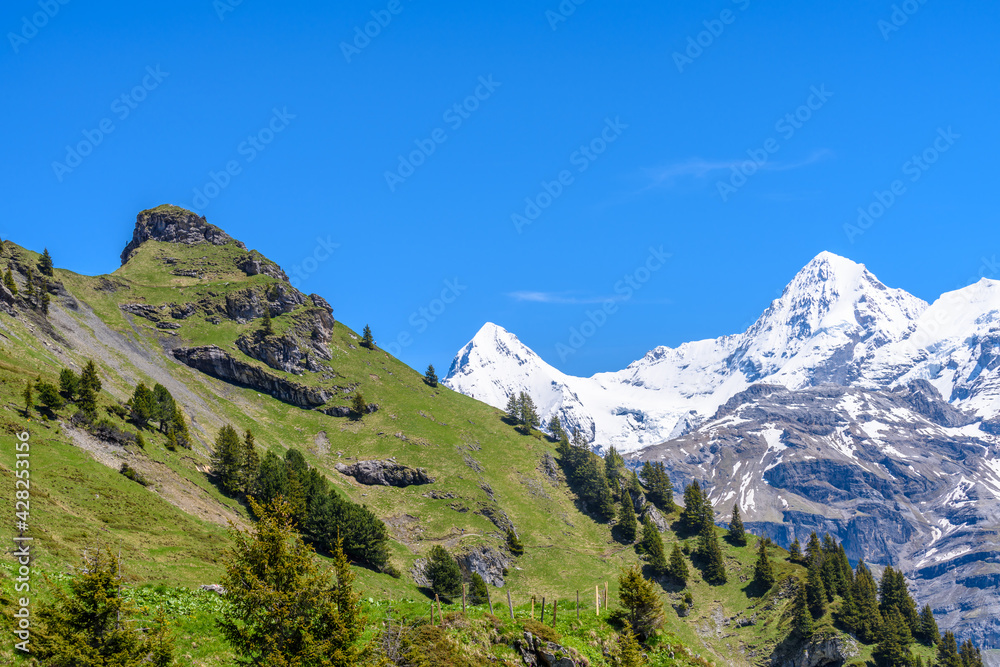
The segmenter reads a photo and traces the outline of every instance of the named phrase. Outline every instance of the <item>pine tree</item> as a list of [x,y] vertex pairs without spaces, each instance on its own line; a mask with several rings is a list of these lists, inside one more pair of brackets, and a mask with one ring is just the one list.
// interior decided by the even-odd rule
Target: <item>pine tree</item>
[[43,315],[48,315],[51,301],[51,297],[43,285],[40,302],[40,306],[39,308]]
[[879,643],[873,651],[872,655],[878,667],[909,667],[913,664],[908,644],[911,639],[905,620],[894,606],[885,620]]
[[530,434],[531,430],[539,425],[539,419],[536,407],[530,395],[525,392],[521,392],[518,398],[518,420],[519,427],[524,434]]
[[852,598],[856,609],[856,620],[852,629],[860,641],[868,644],[875,643],[882,627],[882,616],[878,604],[878,588],[870,571],[862,559],[857,566],[852,594]]
[[639,642],[634,633],[626,629],[619,634],[618,638],[619,658],[617,664],[620,667],[641,667],[646,664]]
[[9,266],[4,276],[4,284],[7,288],[12,294],[17,295],[18,293],[18,289],[11,270]]
[[89,387],[95,395],[100,394],[102,388],[102,384],[95,365],[92,360],[88,360],[84,367],[80,377],[80,387]]
[[71,579],[68,592],[59,586],[52,587],[52,600],[41,604],[38,616],[40,624],[33,637],[32,652],[48,667],[73,667],[111,665],[117,667],[164,666],[172,664],[172,639],[162,619],[145,632],[139,629],[139,611],[124,594],[124,580],[120,558],[108,548],[98,544],[96,549],[85,552],[83,565]]
[[261,331],[264,336],[270,336],[274,335],[274,331],[270,311],[270,306],[265,303],[264,305],[262,314]]
[[60,384],[60,391],[67,400],[73,401],[78,391],[80,379],[70,368],[63,368],[60,372],[59,380]]
[[574,446],[574,450],[579,452],[585,457],[574,473],[577,494],[592,512],[604,520],[610,520],[615,514],[615,507],[612,495],[608,486],[601,459],[593,453],[583,450],[578,446]]
[[983,667],[982,655],[979,649],[968,638],[961,646],[959,652],[963,667]]
[[221,429],[215,441],[212,456],[212,470],[224,492],[233,496],[241,491],[240,486],[242,455],[242,444],[236,430],[230,425],[226,424]]
[[434,368],[431,363],[427,368],[424,378],[424,382],[429,386],[433,388],[437,387],[439,381]]
[[52,415],[65,404],[60,395],[58,389],[50,383],[39,380],[36,384],[36,389],[38,393],[38,399],[47,412]]
[[255,437],[252,431],[248,429],[244,434],[243,449],[241,456],[241,468],[239,478],[239,484],[243,494],[246,496],[253,496],[256,491],[257,478],[259,474],[260,462],[260,458],[255,445]]
[[362,339],[360,343],[362,346],[367,348],[370,350],[375,350],[375,343],[372,332],[370,326],[366,324],[363,331]]
[[548,425],[548,429],[555,441],[561,441],[566,435],[559,418],[558,415],[553,415],[550,420]]
[[648,558],[649,565],[651,570],[655,576],[662,576],[668,573],[669,568],[661,535],[659,531],[648,515],[643,520],[642,551]]
[[468,594],[470,604],[476,605],[487,604],[489,592],[486,582],[478,572],[474,572],[471,577]]
[[458,564],[448,551],[442,545],[434,545],[430,552],[426,569],[427,578],[431,581],[433,592],[444,598],[451,599],[461,593],[462,576]]
[[218,627],[233,650],[235,663],[243,667],[262,665],[295,665],[303,667],[348,667],[361,661],[357,643],[365,624],[358,594],[353,591],[353,575],[338,540],[334,550],[334,573],[319,568],[312,549],[296,534],[288,503],[282,500],[264,506],[251,499],[251,508],[258,521],[247,531],[231,528],[233,543],[224,560],[225,570],[221,583],[227,590],[226,601]]
[[806,584],[806,590],[808,599],[809,609],[812,614],[814,619],[819,619],[824,615],[826,608],[826,594],[825,587],[822,580],[822,562],[820,558],[816,557],[811,560],[808,569]]
[[507,405],[505,409],[505,417],[509,423],[515,425],[519,423],[519,418],[520,414],[518,402],[518,396],[512,393],[508,397]]
[[703,576],[706,582],[715,585],[721,585],[727,582],[727,574],[718,538],[714,526],[705,525],[699,540],[699,555],[704,562],[703,571]]
[[809,639],[813,634],[813,616],[809,608],[807,586],[804,582],[799,582],[798,591],[792,606],[792,624],[793,632],[799,639],[804,640]]
[[802,562],[802,555],[801,546],[799,540],[796,538],[790,546],[789,553],[789,560],[792,562]]
[[727,537],[730,543],[736,546],[745,546],[748,542],[739,510],[738,503],[734,503],[733,507],[732,516],[729,526]]
[[360,391],[356,391],[353,396],[350,411],[351,409],[351,416],[353,420],[361,420],[367,412],[367,406],[364,398]]
[[32,383],[29,379],[22,394],[25,406],[24,413],[26,417],[29,417],[34,404]]
[[173,415],[171,419],[171,424],[168,431],[173,433],[178,444],[183,447],[190,449],[191,445],[190,436],[183,413],[179,405],[175,401]]
[[522,556],[524,552],[524,548],[522,543],[516,533],[512,530],[508,530],[506,536],[506,541],[511,554],[516,557]]
[[773,569],[767,551],[767,542],[763,539],[759,539],[758,556],[755,566],[754,575],[754,581],[762,592],[766,592],[770,590],[774,584],[775,580]]
[[680,516],[680,522],[683,532],[690,535],[699,533],[702,529],[704,525],[705,509],[705,500],[700,486],[696,479],[684,489],[684,506]]
[[155,410],[155,403],[152,393],[144,383],[140,382],[136,387],[130,401],[130,419],[141,429],[145,429],[149,422],[153,417]]
[[38,269],[41,274],[49,277],[53,277],[53,264],[51,256],[47,248],[45,248],[42,255],[39,259],[38,264]]
[[817,534],[814,531],[811,535],[806,547],[805,554],[806,563],[811,565],[814,560],[821,560],[823,555],[822,546]]
[[674,499],[674,489],[663,462],[652,462],[646,461],[643,466],[640,475],[647,489],[647,497],[656,507],[669,514],[676,510]]
[[879,590],[879,608],[884,618],[888,617],[889,610],[895,608],[907,624],[908,631],[912,635],[918,635],[920,631],[920,620],[915,603],[909,593],[905,578],[901,571],[894,570],[890,565],[884,570]]
[[609,486],[613,495],[617,498],[623,498],[621,491],[621,481],[624,471],[624,459],[618,452],[616,448],[612,445],[605,456],[604,461],[605,473],[607,477]]
[[627,544],[631,544],[635,542],[637,530],[637,520],[630,494],[626,491],[622,493],[622,498],[618,515],[618,528],[622,541]]
[[662,603],[654,588],[652,583],[644,578],[638,565],[622,570],[618,578],[619,588],[619,602],[626,612],[626,618],[632,631],[643,637],[648,637],[656,630],[662,627],[665,620]]
[[679,585],[686,585],[689,574],[685,560],[678,543],[674,543],[669,562],[667,574]]
[[946,631],[938,645],[937,656],[937,663],[936,667],[963,667],[956,640],[954,634],[950,631]]
[[921,642],[928,646],[934,645],[940,641],[940,634],[936,620],[929,604],[927,604],[920,613],[920,631],[917,636]]

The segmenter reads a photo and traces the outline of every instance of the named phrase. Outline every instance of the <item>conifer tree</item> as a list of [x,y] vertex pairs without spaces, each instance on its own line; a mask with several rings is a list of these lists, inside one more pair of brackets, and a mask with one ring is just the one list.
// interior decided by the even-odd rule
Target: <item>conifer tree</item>
[[426,572],[427,578],[431,581],[433,593],[445,598],[450,599],[461,593],[462,576],[458,564],[448,551],[442,545],[434,545],[430,551]]
[[80,387],[89,387],[95,395],[99,394],[102,389],[102,384],[93,360],[88,360],[84,367],[80,377]]
[[623,498],[621,486],[621,481],[624,471],[624,459],[612,444],[604,458],[604,466],[609,486],[613,495],[617,498]]
[[432,364],[429,364],[425,373],[424,382],[429,386],[433,388],[437,387],[439,381],[434,368]]
[[920,620],[915,603],[909,593],[905,578],[901,571],[896,570],[889,566],[885,569],[880,583],[879,594],[879,608],[884,618],[887,618],[890,609],[895,608],[907,624],[907,628],[911,635],[918,635],[920,631]]
[[230,425],[226,424],[221,429],[215,441],[212,456],[212,470],[224,492],[233,496],[240,492],[241,466],[243,455],[242,444],[236,430]]
[[517,420],[520,429],[525,435],[530,434],[531,430],[539,425],[539,419],[536,407],[530,395],[525,392],[521,392],[517,400],[518,408],[518,416]]
[[775,580],[773,569],[767,551],[767,541],[763,538],[759,540],[758,553],[758,557],[755,565],[754,576],[754,580],[762,592],[768,592],[774,584]]
[[701,488],[696,479],[684,489],[684,507],[680,516],[680,522],[682,530],[688,534],[696,534],[700,532],[704,526],[705,510],[704,506],[705,502]]
[[652,462],[646,461],[643,466],[640,475],[647,489],[647,497],[657,508],[669,514],[676,510],[676,505],[674,501],[674,489],[663,462]]
[[651,571],[657,576],[662,576],[668,572],[668,565],[661,536],[658,529],[647,514],[643,521],[642,540],[640,546],[640,551],[648,557]]
[[823,555],[822,546],[817,534],[814,531],[811,535],[806,547],[805,556],[807,564],[811,564],[815,560],[821,560]]
[[967,639],[961,646],[959,652],[963,667],[983,667],[982,655],[978,647],[973,644],[972,641]]
[[262,313],[261,331],[264,336],[272,336],[274,333],[271,315],[270,312],[270,306],[265,302]]
[[561,441],[566,435],[558,415],[553,415],[550,420],[548,425],[548,429],[555,441]]
[[360,344],[370,350],[375,350],[375,343],[372,332],[370,326],[366,324],[363,331],[362,339]]
[[240,457],[241,461],[241,466],[239,478],[239,483],[242,493],[247,496],[253,496],[256,492],[256,486],[260,465],[260,458],[255,445],[255,437],[252,431],[248,429],[245,433],[243,443],[243,450]]
[[908,648],[911,638],[905,620],[894,606],[885,619],[879,642],[873,651],[872,655],[878,667],[910,667],[912,663],[912,657]]
[[34,273],[31,267],[29,266],[26,273],[25,280],[26,297],[30,300],[33,301],[35,293],[34,284]]
[[506,536],[507,545],[512,555],[516,557],[522,556],[524,552],[524,548],[522,543],[516,533],[512,530],[508,530]]
[[36,384],[36,389],[38,393],[38,399],[51,416],[57,410],[64,406],[63,400],[55,386],[50,383],[39,380]]
[[469,603],[475,605],[487,604],[489,594],[486,582],[478,572],[474,572],[470,578],[469,593]]
[[43,288],[41,294],[40,304],[39,308],[43,315],[48,315],[51,301],[51,297],[43,285]]
[[41,624],[33,636],[32,651],[47,667],[75,667],[105,665],[120,667],[166,667],[172,664],[172,639],[162,618],[146,633],[139,629],[139,611],[123,593],[124,583],[120,558],[107,547],[99,544],[96,549],[85,552],[83,565],[71,579],[68,593],[58,586],[52,588],[52,601],[41,604],[38,617]]
[[804,640],[809,639],[813,634],[813,616],[810,610],[808,600],[807,585],[803,582],[799,582],[798,591],[792,606],[792,624],[793,632],[799,639]]
[[706,582],[715,585],[721,585],[727,582],[727,575],[719,541],[714,526],[705,524],[699,539],[699,555],[703,561],[703,576]]
[[810,612],[812,613],[814,619],[819,619],[824,615],[826,608],[826,593],[822,578],[822,562],[819,557],[815,557],[809,563],[806,584],[806,590]]
[[730,543],[736,546],[745,546],[748,542],[739,510],[738,503],[734,503],[732,513],[732,517],[729,526],[727,537]]
[[155,412],[155,402],[152,393],[144,383],[140,382],[136,387],[130,401],[130,419],[141,429],[145,429]]
[[367,411],[367,406],[364,398],[360,391],[356,391],[352,399],[351,408],[351,416],[353,420],[361,420]]
[[9,265],[7,271],[4,276],[4,284],[7,288],[12,294],[17,295],[18,293],[18,289],[11,270]]
[[674,543],[669,562],[667,574],[679,585],[686,585],[689,574],[687,566],[682,552],[678,543]]
[[876,641],[882,626],[882,617],[878,603],[878,588],[870,571],[862,559],[857,566],[852,594],[852,598],[856,609],[856,618],[852,629],[861,642],[870,644]]
[[519,423],[519,415],[518,396],[512,392],[508,397],[507,404],[505,410],[505,417],[511,424],[515,425]]
[[73,401],[77,393],[80,380],[78,376],[69,368],[63,368],[60,372],[59,380],[60,384],[60,391],[67,400]]
[[622,570],[618,578],[619,588],[619,600],[626,613],[626,618],[632,631],[643,637],[648,637],[656,630],[662,627],[665,620],[662,603],[654,588],[652,583],[644,578],[638,565]]
[[[614,501],[603,470],[603,463],[599,457],[588,451],[583,451],[584,460],[576,471],[574,476],[577,482],[577,494],[587,505],[590,510],[605,520],[610,520],[615,514]],[[579,451],[580,447],[574,447]]]
[[646,664],[643,654],[641,650],[641,646],[636,637],[630,630],[624,629],[618,636],[619,659],[616,664],[620,667],[641,667]]
[[191,445],[190,436],[183,413],[179,405],[175,401],[173,415],[171,419],[171,423],[167,433],[173,433],[175,441],[181,446],[190,449]]
[[803,556],[802,555],[801,546],[799,540],[796,538],[790,546],[789,551],[789,560],[792,562],[801,562]]
[[637,520],[632,501],[628,491],[623,491],[618,517],[618,529],[624,543],[631,544],[635,542],[637,530]]
[[920,631],[917,635],[921,642],[928,646],[934,645],[940,641],[940,634],[936,620],[929,604],[927,604],[920,613]]
[[961,660],[958,650],[958,646],[954,634],[950,631],[946,631],[938,645],[937,656],[937,663],[936,667],[964,667]]
[[46,247],[38,262],[38,269],[41,274],[49,277],[53,277],[53,264],[51,256]]

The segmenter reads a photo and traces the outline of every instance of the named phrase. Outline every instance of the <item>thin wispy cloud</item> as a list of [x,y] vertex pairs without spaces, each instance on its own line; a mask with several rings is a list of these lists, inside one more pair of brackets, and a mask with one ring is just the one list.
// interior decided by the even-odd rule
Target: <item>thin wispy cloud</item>
[[[649,183],[645,189],[660,187],[670,187],[679,179],[683,178],[704,179],[708,178],[719,172],[727,172],[747,162],[750,158],[744,158],[728,160],[707,160],[700,158],[692,158],[687,160],[645,170]],[[827,149],[821,149],[798,161],[785,162],[770,160],[758,166],[758,171],[771,171],[778,172],[799,169],[824,160],[833,156],[833,152]]]
[[578,305],[603,303],[607,301],[620,301],[624,299],[623,295],[596,296],[580,296],[565,292],[519,291],[507,293],[507,296],[519,302]]

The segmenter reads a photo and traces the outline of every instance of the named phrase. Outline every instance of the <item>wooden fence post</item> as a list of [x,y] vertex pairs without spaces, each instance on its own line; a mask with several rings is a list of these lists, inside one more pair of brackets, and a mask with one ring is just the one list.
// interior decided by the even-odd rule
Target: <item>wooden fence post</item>
[[552,627],[555,627],[557,620],[557,611],[558,599],[556,599],[553,604],[552,623]]
[[439,621],[443,626],[443,615],[442,613],[440,599],[438,594],[436,594],[435,597],[437,604]]
[[463,616],[466,615],[466,585],[464,582],[462,585],[462,604]]
[[545,598],[543,595],[542,599],[541,608],[541,613],[540,622],[544,624],[544,619],[546,603],[545,602]]
[[595,585],[595,603],[596,615],[599,616],[600,614],[600,602],[599,585]]
[[514,615],[510,591],[508,588],[507,593],[508,602],[510,617],[512,619],[514,619]]
[[493,616],[494,612],[490,593],[488,587],[487,589],[487,597],[490,613]]
[[535,602],[535,597],[533,594],[531,600],[530,616],[531,620],[534,620]]
[[604,607],[606,611],[608,607],[608,583],[604,581]]
[[580,617],[580,594],[578,589],[576,592],[576,612],[577,620],[579,623]]

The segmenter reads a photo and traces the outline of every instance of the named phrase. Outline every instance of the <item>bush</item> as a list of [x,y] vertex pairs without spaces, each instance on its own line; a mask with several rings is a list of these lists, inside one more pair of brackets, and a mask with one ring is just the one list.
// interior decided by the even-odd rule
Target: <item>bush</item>
[[119,418],[120,419],[124,420],[128,417],[129,413],[128,409],[120,404],[115,403],[105,407],[106,411],[111,415]]
[[119,471],[123,476],[145,487],[150,485],[148,481],[141,473],[130,466],[126,463],[123,463]]
[[543,641],[557,643],[560,641],[561,637],[553,628],[538,621],[528,619],[523,622],[522,626],[525,631],[529,632],[543,640]]

